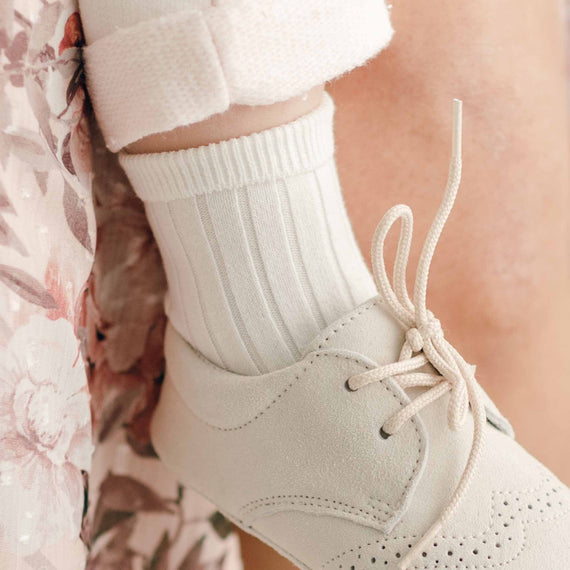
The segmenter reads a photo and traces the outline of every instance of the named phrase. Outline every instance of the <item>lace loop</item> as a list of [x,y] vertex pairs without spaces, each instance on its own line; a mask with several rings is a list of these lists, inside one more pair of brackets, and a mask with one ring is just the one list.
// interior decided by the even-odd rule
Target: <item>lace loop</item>
[[[382,437],[386,438],[398,432],[406,423],[426,406],[449,393],[448,426],[457,431],[464,423],[471,405],[474,421],[474,435],[468,460],[456,489],[445,510],[414,547],[400,563],[400,570],[407,570],[454,513],[465,494],[476,469],[482,451],[486,418],[482,397],[475,378],[475,367],[467,363],[454,347],[446,340],[440,322],[426,307],[427,287],[430,267],[437,243],[455,201],[461,179],[461,101],[454,100],[452,155],[447,185],[442,202],[425,240],[417,267],[413,301],[409,297],[406,284],[406,271],[411,247],[413,228],[413,213],[407,205],[397,205],[388,211],[377,227],[373,241],[372,260],[375,281],[386,308],[405,330],[405,338],[398,362],[385,365],[351,378],[348,383],[352,390],[357,390],[371,383],[391,378],[403,389],[421,386],[429,388],[384,422],[381,431]],[[384,242],[391,228],[400,219],[401,227],[393,274],[393,286],[388,277],[384,259]],[[433,371],[427,372],[417,370],[430,363]]]

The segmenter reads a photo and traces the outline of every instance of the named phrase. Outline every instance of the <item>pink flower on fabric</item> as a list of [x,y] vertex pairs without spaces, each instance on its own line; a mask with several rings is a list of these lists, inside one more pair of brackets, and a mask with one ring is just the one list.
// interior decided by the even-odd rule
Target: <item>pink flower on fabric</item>
[[80,17],[78,12],[73,12],[66,21],[64,31],[64,36],[61,40],[58,51],[60,56],[66,49],[73,47],[82,47],[84,44],[84,36]]
[[72,325],[62,318],[54,321],[41,316],[34,316],[13,335],[8,346],[0,349],[0,479],[0,544],[21,555],[29,554],[44,546],[64,538],[75,539],[80,528],[83,505],[83,470],[89,470],[92,449],[89,398],[86,388],[86,373]]

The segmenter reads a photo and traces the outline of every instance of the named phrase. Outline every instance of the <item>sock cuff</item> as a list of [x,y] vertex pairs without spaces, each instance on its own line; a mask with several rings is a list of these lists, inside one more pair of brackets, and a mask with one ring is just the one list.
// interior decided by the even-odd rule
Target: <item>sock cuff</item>
[[114,152],[145,136],[204,120],[210,116],[227,110],[231,104],[266,105],[295,97],[364,63],[389,42],[393,32],[384,0],[235,0],[227,0],[204,9],[188,9],[140,22],[132,26],[118,29],[94,41],[83,50],[90,96],[107,146]]
[[238,189],[247,186],[287,177],[313,170],[334,156],[333,116],[335,107],[330,96],[325,93],[322,104],[312,112],[290,123],[250,135],[191,149],[161,153],[141,154],[119,153],[120,162],[132,183],[138,196],[145,202],[165,202],[213,192]]

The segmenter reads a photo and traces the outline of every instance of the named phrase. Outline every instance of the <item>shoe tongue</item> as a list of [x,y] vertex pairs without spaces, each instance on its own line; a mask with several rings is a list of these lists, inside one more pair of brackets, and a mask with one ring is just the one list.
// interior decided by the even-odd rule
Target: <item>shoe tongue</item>
[[[363,304],[333,323],[322,331],[309,345],[305,350],[305,354],[319,350],[328,349],[345,350],[357,353],[371,360],[377,365],[382,365],[397,362],[404,342],[404,332],[396,320],[387,312],[380,297],[376,297]],[[514,437],[514,430],[480,386],[479,388],[486,408],[488,421],[495,427],[510,437]],[[441,401],[439,405],[443,406],[445,401]]]
[[386,310],[380,297],[376,297],[363,304],[333,323],[321,332],[309,345],[305,350],[305,354],[313,351],[325,349],[337,349],[353,351],[368,358],[379,365],[386,364],[397,361],[404,341],[404,334],[401,327],[397,322]]

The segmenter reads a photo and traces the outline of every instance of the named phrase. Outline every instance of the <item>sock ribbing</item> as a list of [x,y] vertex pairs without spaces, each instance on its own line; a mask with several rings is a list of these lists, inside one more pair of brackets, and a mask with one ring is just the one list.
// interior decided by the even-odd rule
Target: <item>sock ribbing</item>
[[309,172],[333,158],[334,152],[334,140],[332,129],[334,106],[330,97],[326,95],[323,104],[313,112],[286,125],[214,144],[180,151],[148,154],[133,154],[121,153],[121,164],[128,174],[140,198],[145,202],[170,201],[213,192],[232,191],[269,181],[288,178],[305,172]]
[[376,293],[374,285],[355,241],[343,202],[334,159],[333,102],[326,96],[322,105],[310,114],[289,124],[255,134],[195,149],[148,155],[121,155],[121,162],[140,197],[145,201],[149,219],[162,252],[169,283],[167,313],[173,324],[185,338],[212,361],[235,372],[257,374],[287,366],[298,359],[306,346],[322,328]]

